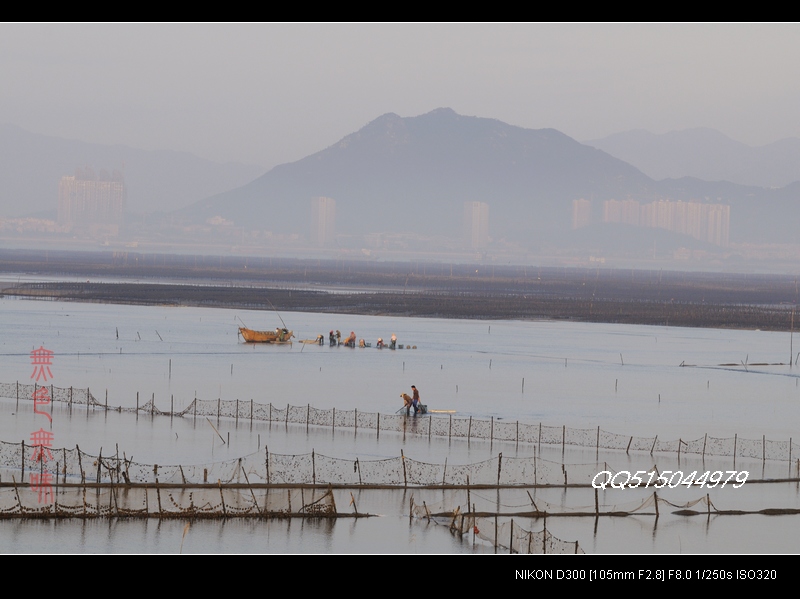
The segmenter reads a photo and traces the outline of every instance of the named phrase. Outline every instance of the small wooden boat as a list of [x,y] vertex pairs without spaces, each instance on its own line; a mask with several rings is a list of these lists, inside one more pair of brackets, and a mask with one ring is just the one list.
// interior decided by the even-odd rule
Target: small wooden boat
[[246,343],[273,343],[277,344],[286,343],[290,343],[293,336],[293,332],[285,328],[272,331],[258,331],[243,327],[239,327],[238,331]]

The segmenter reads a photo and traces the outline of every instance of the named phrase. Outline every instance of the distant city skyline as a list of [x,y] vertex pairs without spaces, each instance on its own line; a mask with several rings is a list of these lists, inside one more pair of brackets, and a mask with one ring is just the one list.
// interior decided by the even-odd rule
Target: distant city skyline
[[123,220],[126,203],[126,189],[122,174],[116,171],[110,175],[105,171],[101,171],[100,175],[95,174],[93,170],[88,167],[84,169],[77,169],[75,175],[61,177],[58,188],[58,223],[68,228],[85,229],[104,225],[111,226],[114,234],[118,233],[118,228]]
[[[731,209],[729,205],[696,201],[690,202],[661,200],[643,204],[634,200],[605,200],[603,204],[602,222],[662,229],[691,236],[696,239],[724,247],[729,246]],[[575,221],[573,216],[573,229]]]
[[450,107],[461,114],[488,117],[529,129],[554,128],[582,142],[637,128],[657,133],[700,127],[711,127],[747,145],[761,145],[788,137],[800,137],[800,123],[795,116],[800,97],[800,24],[333,24],[246,24],[0,23],[0,123],[14,124],[33,132],[98,143],[190,152],[204,159],[259,164],[264,170],[303,158],[333,144],[383,113],[417,116],[439,107]]

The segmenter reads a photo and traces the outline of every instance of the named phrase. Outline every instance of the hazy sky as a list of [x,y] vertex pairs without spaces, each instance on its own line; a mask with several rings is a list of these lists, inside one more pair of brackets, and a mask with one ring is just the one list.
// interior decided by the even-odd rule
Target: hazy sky
[[235,160],[269,167],[298,159],[330,145],[387,111],[410,117],[447,105],[462,114],[496,118],[525,128],[555,128],[581,141],[631,129],[645,129],[658,133],[698,126],[715,128],[737,140],[754,145],[800,135],[800,24],[422,24],[0,24],[0,123],[11,123],[37,133],[151,149],[185,150],[218,161]]

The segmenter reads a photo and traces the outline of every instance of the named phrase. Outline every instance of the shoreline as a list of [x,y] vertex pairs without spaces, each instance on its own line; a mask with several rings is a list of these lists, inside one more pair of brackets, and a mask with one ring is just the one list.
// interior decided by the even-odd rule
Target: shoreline
[[782,331],[793,331],[793,306],[762,306],[758,305],[612,299],[591,299],[559,296],[534,298],[523,295],[491,292],[450,294],[426,291],[402,292],[331,292],[270,287],[224,287],[195,284],[174,284],[149,282],[121,283],[92,283],[50,282],[46,283],[24,283],[0,290],[1,296],[56,301],[73,301],[117,304],[190,306],[288,312],[305,312],[486,320],[565,320],[584,322]]
[[[0,253],[0,275],[25,280],[0,289],[1,296],[54,300],[147,305],[174,305],[266,310],[465,319],[520,320],[568,320],[584,322],[792,331],[800,292],[798,277],[774,275],[741,275],[608,269],[554,268],[477,264],[385,263],[358,261],[134,254],[106,252],[81,253],[33,251]],[[95,279],[79,282],[69,281],[29,282],[35,277]]]

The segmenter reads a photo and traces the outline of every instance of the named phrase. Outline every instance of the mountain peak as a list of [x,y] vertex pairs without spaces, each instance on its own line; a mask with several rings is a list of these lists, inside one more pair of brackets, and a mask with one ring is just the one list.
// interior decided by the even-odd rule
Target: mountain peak
[[457,113],[451,108],[447,107],[439,107],[421,116],[436,116],[449,117],[453,116],[457,117],[462,116]]

